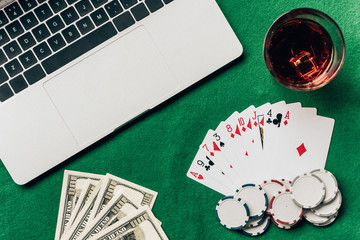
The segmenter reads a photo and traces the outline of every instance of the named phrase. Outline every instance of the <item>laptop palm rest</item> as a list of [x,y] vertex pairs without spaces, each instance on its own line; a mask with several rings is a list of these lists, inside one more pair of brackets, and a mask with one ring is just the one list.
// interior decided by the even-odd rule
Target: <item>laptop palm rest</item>
[[44,87],[61,116],[79,145],[84,145],[97,139],[111,132],[120,125],[128,121],[159,103],[167,96],[178,88],[179,84],[171,73],[159,51],[154,44],[145,27],[141,26],[84,59],[45,83]]

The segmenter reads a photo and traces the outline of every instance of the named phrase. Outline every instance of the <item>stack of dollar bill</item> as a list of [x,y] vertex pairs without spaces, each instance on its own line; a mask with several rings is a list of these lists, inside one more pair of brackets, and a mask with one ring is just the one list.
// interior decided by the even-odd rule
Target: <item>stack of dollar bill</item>
[[151,190],[120,178],[110,174],[102,175],[65,170],[61,195],[55,238],[55,240],[79,240],[96,239],[107,240],[111,239],[132,240],[145,240],[168,239],[161,227],[161,222],[154,215],[151,210],[157,196],[157,192]]

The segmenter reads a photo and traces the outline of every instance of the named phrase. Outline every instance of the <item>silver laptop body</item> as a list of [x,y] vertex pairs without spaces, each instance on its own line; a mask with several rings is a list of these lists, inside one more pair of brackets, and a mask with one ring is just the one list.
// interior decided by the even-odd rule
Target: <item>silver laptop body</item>
[[[154,107],[183,90],[241,55],[243,48],[214,0],[176,0],[168,2],[152,13],[145,0],[134,4],[146,4],[149,15],[134,23],[75,59],[70,61],[62,67],[54,66],[54,58],[48,56],[36,63],[47,75],[31,84],[27,81],[27,87],[19,92],[15,92],[10,82],[14,77],[10,77],[3,85],[8,84],[13,92],[12,96],[0,103],[0,157],[14,181],[21,185],[28,182],[107,135],[137,116]],[[133,16],[141,11],[133,13],[130,7],[123,6],[123,12]],[[18,73],[26,80],[38,77],[29,73]],[[113,28],[114,22],[110,20],[100,25]],[[65,28],[71,25],[78,27],[75,23],[65,24]],[[2,64],[6,73],[9,65]],[[116,30],[123,24],[117,21]],[[31,48],[34,52],[40,49],[34,49],[40,42]],[[62,50],[55,51],[51,49],[53,55]],[[12,59],[20,59],[21,54]],[[37,7],[45,3],[37,3]],[[105,4],[97,8],[105,8]],[[23,34],[27,33],[31,30],[25,30]],[[34,12],[36,7],[28,12]],[[52,15],[59,15],[61,11]],[[21,35],[10,41],[18,39]]]

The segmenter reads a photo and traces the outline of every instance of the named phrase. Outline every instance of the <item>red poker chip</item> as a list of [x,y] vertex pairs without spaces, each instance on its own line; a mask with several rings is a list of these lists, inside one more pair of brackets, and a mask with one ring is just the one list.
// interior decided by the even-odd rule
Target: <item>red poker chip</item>
[[292,197],[289,189],[284,190],[286,191],[280,191],[272,198],[270,202],[269,209],[271,215],[277,223],[284,225],[293,225],[300,221],[304,212],[302,208],[295,204],[295,203],[292,199]]
[[272,217],[271,216],[271,221],[279,228],[289,230],[289,229],[293,229],[296,225],[296,224],[291,225],[283,224],[278,222]]
[[[270,180],[266,180],[261,183],[260,186],[265,192],[267,196],[268,200],[271,200],[273,196],[277,194],[279,191],[283,191],[286,189],[283,183],[277,180],[272,179]],[[266,214],[270,215],[269,206],[266,211]]]
[[282,183],[286,189],[290,189],[292,182],[292,181],[285,179],[278,179],[278,181]]

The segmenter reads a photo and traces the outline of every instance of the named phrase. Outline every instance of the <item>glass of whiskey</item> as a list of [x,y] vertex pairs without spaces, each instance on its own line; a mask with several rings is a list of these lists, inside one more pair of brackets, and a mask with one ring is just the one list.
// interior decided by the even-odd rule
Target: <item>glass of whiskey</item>
[[268,69],[275,79],[283,85],[294,90],[305,91],[315,90],[327,84],[336,76],[343,64],[345,56],[345,41],[342,33],[338,25],[334,20],[324,13],[314,9],[304,8],[289,11],[278,18],[270,27],[265,38],[263,48],[264,59]]

